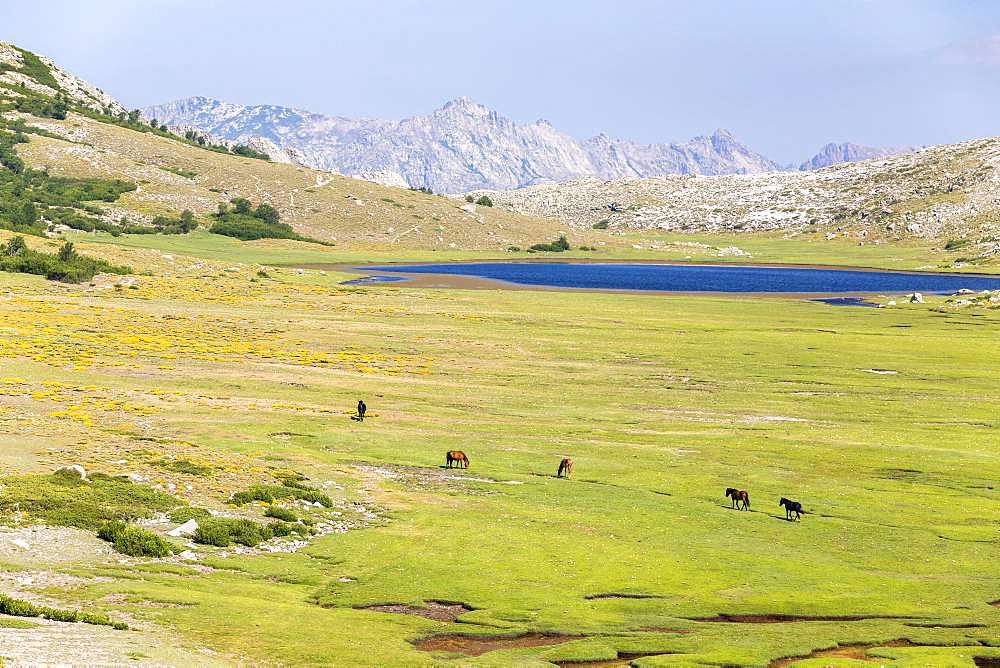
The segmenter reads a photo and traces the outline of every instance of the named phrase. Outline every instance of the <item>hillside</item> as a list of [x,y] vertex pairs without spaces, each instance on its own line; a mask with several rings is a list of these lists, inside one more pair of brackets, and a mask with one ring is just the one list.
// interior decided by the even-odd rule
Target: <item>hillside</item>
[[459,98],[430,113],[396,121],[334,117],[273,105],[240,106],[200,96],[143,109],[144,116],[181,128],[193,128],[222,140],[247,142],[259,137],[292,154],[289,159],[320,169],[450,193],[480,188],[510,189],[534,184],[560,182],[588,175],[603,178],[641,177],[673,173],[719,174],[763,172],[778,169],[778,165],[750,149],[724,130],[682,143],[641,144],[600,135],[582,143],[543,120],[521,125],[467,98]]
[[783,172],[748,175],[710,176],[676,176],[614,181],[584,180],[487,194],[499,205],[524,214],[557,218],[578,229],[605,224],[612,230],[661,230],[677,232],[745,232],[784,231],[788,236],[810,231],[823,231],[828,238],[849,237],[860,243],[885,243],[911,238],[952,240],[967,247],[963,255],[1000,255],[1000,205],[995,197],[1000,176],[1000,139],[993,138],[923,149],[914,153],[834,166],[814,172]]
[[[28,168],[51,177],[123,182],[126,192],[113,201],[95,203],[79,201],[58,211],[35,199],[41,224],[57,225],[78,215],[122,229],[128,226],[148,226],[155,216],[175,216],[188,209],[205,225],[219,204],[238,197],[274,205],[283,221],[301,235],[341,245],[449,249],[505,249],[512,244],[522,246],[555,238],[562,225],[448,198],[331,174],[293,165],[243,157],[202,146],[128,119],[123,107],[91,85],[54,67],[52,62],[3,44],[0,48],[0,135],[10,138],[11,150]],[[0,205],[0,219],[20,217],[19,203],[7,215]]]

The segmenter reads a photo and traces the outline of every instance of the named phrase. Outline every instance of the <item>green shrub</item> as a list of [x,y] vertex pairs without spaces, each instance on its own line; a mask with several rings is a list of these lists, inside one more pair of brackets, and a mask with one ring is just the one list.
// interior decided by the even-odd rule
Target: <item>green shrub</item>
[[554,242],[546,244],[535,244],[530,247],[528,251],[557,252],[563,252],[571,249],[571,247],[564,235],[562,235]]
[[174,546],[163,538],[144,528],[128,524],[122,521],[114,520],[106,523],[97,531],[98,538],[112,543],[114,548],[117,552],[131,556],[140,557],[148,556],[157,557],[166,557],[174,552]]
[[592,229],[599,230],[609,229],[610,220],[605,219],[595,223],[592,227]]
[[255,501],[271,503],[276,499],[300,499],[312,502],[317,502],[326,507],[332,507],[333,503],[330,497],[317,490],[303,486],[295,486],[287,484],[279,485],[253,485],[245,490],[233,494],[229,502],[238,506]]
[[273,537],[286,537],[296,530],[288,523],[278,520],[280,521],[275,521],[268,524],[265,529]]
[[187,506],[174,510],[168,514],[168,518],[173,522],[179,524],[183,523],[191,519],[200,520],[207,517],[211,517],[210,511],[201,507]]
[[132,273],[128,267],[113,266],[106,262],[77,254],[74,249],[72,243],[68,242],[61,248],[58,254],[48,254],[28,249],[22,238],[13,237],[0,253],[0,271],[41,275],[49,279],[73,283],[77,283],[89,280],[97,273],[102,272],[121,274]]
[[488,207],[492,207],[493,205],[492,199],[485,195],[483,195],[477,199],[475,203],[478,205]]
[[109,626],[117,630],[128,630],[128,625],[122,622],[116,622],[102,614],[81,612],[70,610],[61,610],[44,606],[38,606],[29,602],[13,598],[0,593],[0,614],[22,617],[38,617],[56,621],[71,622],[79,622],[97,625]]
[[0,495],[0,511],[11,513],[16,505],[32,519],[56,525],[76,527],[96,532],[106,521],[117,520],[127,521],[150,516],[156,512],[165,512],[178,506],[178,499],[144,485],[133,483],[127,478],[109,476],[99,473],[89,475],[90,482],[84,482],[75,477],[55,475],[31,475],[0,478],[4,493]]
[[949,239],[946,243],[944,247],[945,251],[950,251],[957,250],[970,244],[970,240],[964,239]]
[[279,506],[271,505],[265,510],[265,516],[270,517],[287,522],[296,522],[298,518],[296,514],[290,509]]
[[157,467],[178,473],[196,476],[206,476],[212,473],[216,467],[198,464],[185,459],[173,460],[160,459],[152,462],[151,463]]
[[199,521],[199,528],[195,531],[193,538],[194,542],[222,547],[227,547],[235,543],[252,547],[273,536],[270,530],[253,521],[241,518],[209,517]]
[[517,246],[513,245],[507,248],[508,251],[513,252],[520,252],[521,248]]

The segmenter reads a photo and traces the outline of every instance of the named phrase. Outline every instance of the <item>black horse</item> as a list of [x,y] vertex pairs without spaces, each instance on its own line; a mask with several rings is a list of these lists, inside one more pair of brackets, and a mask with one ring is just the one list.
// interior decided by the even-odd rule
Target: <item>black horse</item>
[[792,519],[792,513],[795,512],[795,519],[800,519],[800,514],[802,511],[802,504],[799,502],[790,500],[786,498],[782,497],[779,502],[779,506],[784,506],[786,513],[786,517],[790,522]]
[[360,422],[364,419],[367,407],[363,400],[359,400],[357,408],[357,416]]

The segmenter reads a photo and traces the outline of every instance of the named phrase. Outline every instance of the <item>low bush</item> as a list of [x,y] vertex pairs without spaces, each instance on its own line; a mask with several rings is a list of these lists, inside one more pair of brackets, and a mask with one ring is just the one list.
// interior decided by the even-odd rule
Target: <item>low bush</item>
[[485,195],[483,195],[477,199],[475,203],[478,205],[488,207],[492,207],[493,205],[492,199]]
[[245,490],[233,494],[229,502],[238,506],[255,501],[271,503],[276,499],[300,499],[312,502],[317,502],[326,507],[332,507],[333,503],[330,497],[317,490],[303,486],[295,486],[287,484],[277,485],[253,485]]
[[554,242],[546,244],[541,243],[532,245],[529,249],[529,251],[554,252],[563,252],[571,249],[571,247],[564,235],[562,235]]
[[288,522],[296,522],[298,519],[297,515],[290,509],[279,506],[271,505],[265,511],[265,516]]
[[242,518],[210,517],[199,520],[199,527],[193,535],[194,542],[221,547],[227,547],[235,543],[253,547],[272,536],[270,529],[250,520]]
[[105,523],[97,532],[98,537],[112,544],[116,551],[126,555],[138,557],[166,557],[174,552],[174,546],[169,542],[149,530],[118,520],[113,520]]
[[92,473],[88,483],[73,477],[53,474],[6,477],[0,480],[4,487],[0,500],[0,512],[13,512],[15,505],[32,519],[61,526],[69,526],[96,531],[106,522],[113,520],[129,521],[150,516],[156,512],[165,512],[178,506],[178,499],[146,486],[131,482],[128,478],[108,476],[100,473]]
[[966,239],[949,239],[946,243],[944,247],[945,251],[950,251],[957,250],[966,246],[970,244],[970,240]]
[[160,459],[150,463],[160,468],[178,473],[196,476],[207,476],[217,469],[212,466],[198,464],[185,459],[173,460]]
[[168,518],[175,523],[180,524],[192,519],[200,521],[202,518],[211,517],[210,512],[206,509],[200,507],[186,506],[168,513]]
[[609,228],[610,221],[606,219],[598,222],[593,225],[591,229],[599,230],[603,230]]
[[72,243],[68,242],[62,246],[57,254],[50,254],[28,249],[22,237],[13,237],[8,243],[0,248],[0,271],[41,275],[51,280],[73,283],[78,283],[89,280],[96,274],[103,272],[121,274],[132,273],[128,267],[112,265],[104,261],[80,255],[75,250]]
[[109,626],[117,630],[128,630],[128,625],[122,622],[115,622],[103,614],[69,610],[62,610],[45,606],[39,606],[32,603],[0,594],[0,614],[22,617],[35,617],[65,622],[79,622],[97,625]]

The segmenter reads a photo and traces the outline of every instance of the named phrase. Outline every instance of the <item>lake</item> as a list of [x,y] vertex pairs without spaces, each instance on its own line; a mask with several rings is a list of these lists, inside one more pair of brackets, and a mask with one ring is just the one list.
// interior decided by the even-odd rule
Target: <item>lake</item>
[[1000,276],[776,266],[565,262],[491,262],[457,263],[392,265],[356,267],[358,271],[377,273],[391,272],[388,276],[369,276],[354,283],[372,283],[401,280],[400,274],[461,276],[519,285],[564,288],[685,292],[857,294],[922,292],[927,293],[953,293],[962,288],[1000,290]]

